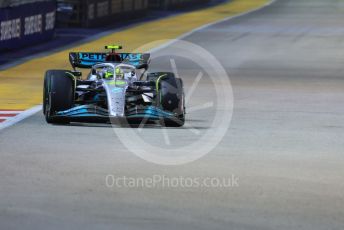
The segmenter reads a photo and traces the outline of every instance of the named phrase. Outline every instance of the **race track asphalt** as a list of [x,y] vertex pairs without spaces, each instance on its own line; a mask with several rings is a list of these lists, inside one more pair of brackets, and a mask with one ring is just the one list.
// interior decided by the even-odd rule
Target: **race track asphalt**
[[[193,91],[188,104],[187,127],[166,129],[153,126],[136,129],[106,125],[75,124],[68,126],[47,125],[41,112],[0,132],[0,229],[200,229],[287,229],[344,229],[344,155],[344,106],[344,2],[336,0],[280,0],[262,10],[234,19],[222,22],[193,33],[184,39],[208,50],[220,62],[227,72],[231,82],[234,104],[232,121],[222,140],[210,153],[195,161],[182,165],[168,166],[151,163],[137,156],[130,150],[139,151],[140,143],[135,144],[136,134],[147,143],[167,150],[151,153],[164,156],[169,149],[187,146],[218,127],[213,127],[212,118],[231,109],[222,107],[215,93],[218,87],[206,73],[200,78],[196,77],[203,66],[181,57],[157,57],[175,51],[173,44],[153,54],[152,70],[170,69],[170,59],[175,60],[179,75],[183,77],[187,93]],[[147,186],[127,187],[107,186],[105,180],[108,174],[118,178],[150,178],[157,176],[184,178],[235,178],[232,187],[162,186],[151,188]],[[132,139],[130,148],[124,145],[122,138],[126,134]],[[205,140],[199,146],[200,150],[210,143]],[[230,85],[224,85],[230,90]]]

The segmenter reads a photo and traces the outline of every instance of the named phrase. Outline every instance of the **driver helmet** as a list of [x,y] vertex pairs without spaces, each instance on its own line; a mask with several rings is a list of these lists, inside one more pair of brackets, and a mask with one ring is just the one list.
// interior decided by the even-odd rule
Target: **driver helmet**
[[116,79],[120,79],[123,80],[124,78],[124,73],[122,69],[118,67],[115,68]]

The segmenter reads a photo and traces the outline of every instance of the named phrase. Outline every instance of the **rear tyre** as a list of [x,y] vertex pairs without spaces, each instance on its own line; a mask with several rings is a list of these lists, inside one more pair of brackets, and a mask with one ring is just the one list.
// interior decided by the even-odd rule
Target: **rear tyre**
[[65,118],[55,117],[57,112],[67,110],[73,107],[74,101],[74,79],[69,75],[70,71],[64,70],[50,70],[46,72],[44,81],[43,104],[43,111],[47,122],[55,124],[68,124],[70,119]]
[[160,76],[157,80],[157,84],[159,88],[158,93],[159,91],[160,106],[164,111],[168,111],[177,115],[172,118],[164,118],[160,120],[161,125],[168,127],[182,127],[185,123],[185,112],[184,95],[183,84],[182,79],[176,78],[173,73],[161,73]]

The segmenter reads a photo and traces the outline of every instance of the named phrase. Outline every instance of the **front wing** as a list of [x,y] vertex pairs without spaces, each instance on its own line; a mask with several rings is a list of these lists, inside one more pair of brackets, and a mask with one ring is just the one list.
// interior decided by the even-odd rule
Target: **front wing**
[[175,114],[168,111],[165,111],[155,106],[149,106],[143,109],[134,110],[129,112],[129,113],[122,117],[118,116],[109,116],[108,110],[102,108],[94,105],[81,105],[83,106],[78,106],[68,110],[64,111],[57,112],[54,117],[59,118],[67,119],[73,122],[107,122],[111,119],[125,119],[129,121],[134,120],[147,119],[145,120],[151,121],[169,118],[173,120],[176,116]]

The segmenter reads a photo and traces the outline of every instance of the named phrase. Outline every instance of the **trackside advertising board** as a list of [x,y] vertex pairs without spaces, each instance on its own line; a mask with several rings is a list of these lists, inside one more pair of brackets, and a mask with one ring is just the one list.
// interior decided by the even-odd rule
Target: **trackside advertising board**
[[56,7],[56,3],[53,1],[49,1],[47,2],[39,2],[26,4],[13,7],[0,8],[0,50],[19,48],[51,39],[54,35],[55,29]]

